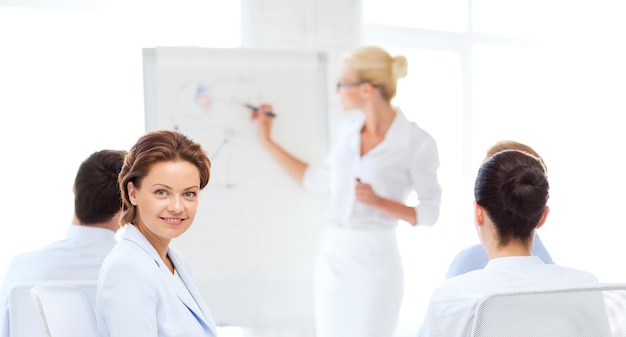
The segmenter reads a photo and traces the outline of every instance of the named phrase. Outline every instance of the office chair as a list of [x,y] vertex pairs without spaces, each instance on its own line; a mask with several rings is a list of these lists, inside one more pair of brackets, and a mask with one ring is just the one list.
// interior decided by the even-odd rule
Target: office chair
[[[40,321],[39,325],[43,330],[46,337],[97,337],[97,331],[93,302],[85,288],[74,284],[50,283],[35,286],[30,290],[31,296],[40,317]],[[93,292],[95,296],[95,286]]]
[[626,337],[626,283],[614,283],[562,288],[537,288],[515,289],[495,292],[482,298],[476,306],[472,327],[471,337],[493,337],[497,336],[516,337],[553,337],[557,336],[578,337]]

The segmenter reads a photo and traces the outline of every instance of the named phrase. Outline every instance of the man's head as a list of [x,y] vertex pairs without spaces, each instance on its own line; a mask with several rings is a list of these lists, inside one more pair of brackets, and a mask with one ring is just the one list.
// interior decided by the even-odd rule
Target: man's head
[[120,190],[118,184],[118,176],[123,164],[126,152],[118,150],[102,150],[93,153],[88,158],[83,161],[78,170],[74,181],[75,209],[75,215],[81,225],[92,225],[106,223],[110,221],[121,209],[121,201]]

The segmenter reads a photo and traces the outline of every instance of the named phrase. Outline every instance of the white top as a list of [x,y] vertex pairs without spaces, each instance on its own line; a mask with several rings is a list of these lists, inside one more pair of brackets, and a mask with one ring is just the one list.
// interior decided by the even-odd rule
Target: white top
[[393,228],[397,227],[397,220],[377,210],[355,201],[355,178],[360,178],[362,182],[370,184],[375,192],[379,196],[404,203],[411,192],[417,191],[419,203],[416,207],[418,225],[432,226],[438,218],[441,198],[441,188],[438,181],[437,172],[439,165],[438,149],[434,138],[415,123],[408,121],[400,110],[396,109],[397,113],[383,141],[363,156],[360,155],[360,133],[365,121],[364,116],[359,114],[342,126],[336,144],[328,157],[328,165],[324,167],[309,166],[305,172],[303,184],[308,191],[330,191],[330,205],[327,213],[330,225],[362,229]]
[[517,256],[492,259],[484,269],[474,271],[448,279],[433,292],[428,310],[422,328],[422,337],[433,337],[438,336],[453,337],[470,336],[471,328],[476,304],[481,297],[492,292],[513,288],[567,286],[594,284],[598,283],[598,278],[587,272],[545,263],[535,256]]
[[8,335],[8,299],[11,288],[21,284],[32,284],[47,281],[79,280],[92,281],[97,281],[101,265],[104,259],[116,243],[115,232],[109,229],[71,224],[64,239],[53,243],[35,251],[16,255],[13,259],[5,275],[0,296],[0,304],[2,312],[0,319],[2,334]]

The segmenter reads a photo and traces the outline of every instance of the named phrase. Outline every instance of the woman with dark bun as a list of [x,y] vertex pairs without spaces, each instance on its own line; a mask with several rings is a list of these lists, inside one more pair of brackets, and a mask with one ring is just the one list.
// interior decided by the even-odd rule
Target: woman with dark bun
[[549,196],[549,185],[545,168],[540,159],[527,153],[515,150],[506,150],[497,153],[481,165],[476,179],[474,191],[475,225],[479,238],[489,257],[489,262],[485,268],[454,277],[447,280],[433,292],[422,330],[422,337],[440,336],[453,337],[470,335],[474,309],[477,302],[482,296],[495,291],[515,288],[572,286],[598,283],[596,277],[587,272],[545,263],[538,257],[531,255],[535,230],[543,225],[549,213],[547,203]]
[[[485,268],[489,260],[486,252],[481,244],[475,244],[464,249],[455,256],[446,274],[446,279],[466,273],[473,270]],[[532,155],[541,160],[545,167],[545,163],[538,153],[531,147],[525,144],[510,140],[500,140],[490,147],[487,151],[485,161],[495,154],[504,150],[518,150]],[[539,257],[543,262],[551,264],[554,263],[551,256],[536,232],[534,238],[534,244],[532,248],[532,254]]]

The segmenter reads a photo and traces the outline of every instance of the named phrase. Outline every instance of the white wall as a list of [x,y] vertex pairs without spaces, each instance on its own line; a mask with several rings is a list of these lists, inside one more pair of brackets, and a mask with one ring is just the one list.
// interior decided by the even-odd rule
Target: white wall
[[242,4],[243,8],[243,45],[248,46],[311,49],[327,52],[328,58],[328,106],[331,116],[338,115],[340,106],[335,90],[342,54],[349,50],[360,42],[361,4],[359,0],[302,0],[298,1],[282,0],[244,0]]
[[160,45],[185,45],[238,46],[240,42],[239,3],[233,8],[224,5],[219,16],[213,9],[217,2],[199,2],[196,7],[189,1],[178,3],[175,8],[168,4],[141,0],[125,1],[110,0],[97,6],[76,9],[73,2],[59,9],[41,9],[26,7],[0,6],[0,93],[0,124],[6,130],[0,134],[3,157],[0,184],[9,192],[3,196],[3,209],[10,210],[16,217],[14,224],[0,239],[0,274],[14,254],[36,248],[54,238],[62,237],[72,219],[73,207],[72,185],[75,172],[81,161],[94,151],[105,148],[128,149],[144,131],[142,60],[141,47]]

